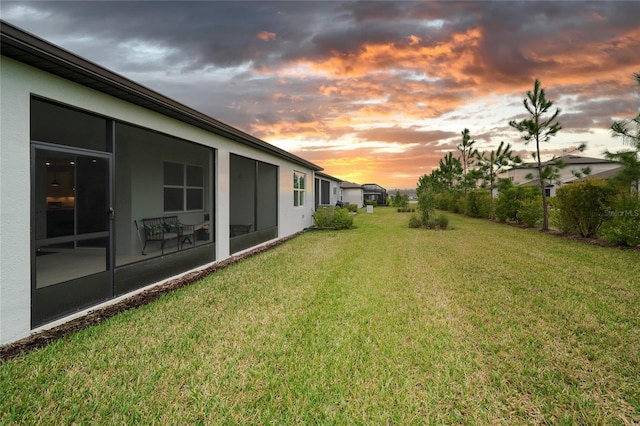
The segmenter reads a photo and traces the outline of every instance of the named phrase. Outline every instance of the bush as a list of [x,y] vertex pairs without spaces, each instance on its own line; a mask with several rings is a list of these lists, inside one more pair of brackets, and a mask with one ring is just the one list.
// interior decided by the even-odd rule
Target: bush
[[317,210],[313,215],[314,221],[314,225],[319,228],[343,229],[347,229],[351,227],[353,223],[353,218],[348,209],[337,207],[330,207]]
[[419,228],[424,227],[428,229],[447,229],[448,227],[449,220],[447,216],[443,214],[441,214],[436,217],[431,217],[427,222],[423,222],[421,218],[414,214],[411,217],[409,221],[409,228]]
[[520,202],[520,207],[517,212],[517,217],[520,222],[524,224],[528,227],[536,227],[540,222],[543,218],[543,209],[541,201],[541,197],[532,198],[523,200]]
[[430,219],[427,223],[426,221],[425,227],[428,229],[436,229],[437,227],[437,223],[435,219]]
[[344,208],[346,209],[350,212],[356,213],[358,210],[358,206],[355,204],[345,204]]
[[464,212],[464,194],[460,192],[452,191],[447,191],[449,192],[440,193],[435,196],[435,205],[437,209],[442,210],[450,211],[456,213],[460,213]]
[[604,212],[610,204],[614,194],[612,188],[608,186],[605,181],[599,180],[589,179],[585,181],[573,183],[562,187],[557,190],[554,202],[557,212],[558,223],[561,230],[566,233],[573,234],[579,234],[584,237],[595,237],[606,218]]
[[480,218],[490,218],[490,204],[491,200],[490,193],[484,190],[471,190],[466,194],[464,210],[465,214],[471,217]]
[[615,244],[633,247],[640,245],[640,200],[635,195],[629,194],[621,194],[615,198],[611,205],[611,208],[604,211],[605,221],[602,227],[601,233],[602,237]]
[[417,215],[415,215],[415,214],[411,216],[409,220],[409,227],[412,228],[418,228],[422,227],[422,223],[420,219]]
[[365,200],[364,203],[365,205],[369,205],[376,206],[378,205],[377,200]]
[[398,207],[397,212],[415,212],[415,208],[403,207],[405,208],[399,208]]
[[408,205],[409,201],[409,196],[405,194],[403,195],[400,194],[399,191],[396,191],[396,195],[387,199],[391,201],[390,204],[401,209],[406,209]]
[[421,191],[418,195],[418,202],[421,222],[424,224],[428,223],[435,210],[435,195],[430,189],[426,189]]
[[446,229],[448,228],[449,220],[447,216],[443,214],[441,214],[436,217],[436,226],[440,229]]
[[336,208],[338,209],[334,209],[334,225],[336,229],[349,229],[353,224],[353,217],[350,213],[348,209],[340,208]]
[[521,219],[517,216],[524,200],[530,200],[535,199],[541,204],[541,199],[540,190],[534,187],[516,186],[512,186],[500,191],[498,198],[495,201],[494,207],[496,217],[502,222],[510,221],[514,222],[521,223]]
[[317,210],[313,215],[314,225],[319,228],[328,228],[333,227],[333,213],[334,207],[330,207],[326,208],[322,208]]

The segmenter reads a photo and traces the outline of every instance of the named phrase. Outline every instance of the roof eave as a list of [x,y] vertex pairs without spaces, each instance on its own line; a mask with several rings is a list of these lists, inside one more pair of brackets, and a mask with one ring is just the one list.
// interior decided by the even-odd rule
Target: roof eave
[[142,107],[195,126],[243,144],[288,160],[316,171],[322,170],[321,167],[235,128],[197,111],[105,68],[22,30],[4,21],[0,21],[0,38],[2,55],[109,95],[114,96]]

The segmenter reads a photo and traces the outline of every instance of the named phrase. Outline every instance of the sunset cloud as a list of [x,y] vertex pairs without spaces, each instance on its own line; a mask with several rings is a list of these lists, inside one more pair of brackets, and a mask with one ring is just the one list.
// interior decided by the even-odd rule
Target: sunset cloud
[[271,41],[276,39],[276,34],[272,32],[262,31],[257,34],[257,38],[263,41]]
[[631,74],[640,71],[640,2],[316,2],[123,2],[114,7],[110,2],[4,2],[0,4],[3,19],[216,118],[314,162],[338,178],[362,183],[375,182],[387,187],[414,187],[419,177],[433,169],[447,150],[456,148],[462,129],[468,128],[482,149],[494,149],[503,139],[525,155],[529,150],[507,121],[525,116],[521,102],[537,77],[561,111],[559,118],[564,128],[545,148],[545,155],[557,155],[586,141],[590,147],[587,155],[600,156],[604,148],[617,149],[621,141],[611,139],[608,130],[612,119],[637,115],[639,104]]

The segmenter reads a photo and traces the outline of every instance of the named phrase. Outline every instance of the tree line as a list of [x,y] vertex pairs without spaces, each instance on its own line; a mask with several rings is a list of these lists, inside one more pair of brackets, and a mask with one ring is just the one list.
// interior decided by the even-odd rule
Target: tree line
[[[614,121],[611,126],[611,137],[620,138],[630,149],[616,152],[604,151],[603,156],[620,164],[620,171],[608,180],[587,179],[558,188],[555,198],[547,195],[546,186],[557,181],[563,168],[568,165],[556,156],[546,162],[541,160],[541,145],[551,140],[562,128],[559,119],[560,111],[548,97],[538,78],[532,90],[528,91],[522,103],[528,114],[521,121],[511,120],[508,125],[518,132],[525,146],[534,145],[531,155],[533,162],[525,165],[520,156],[514,154],[512,145],[503,141],[493,150],[480,152],[467,127],[461,133],[461,140],[457,147],[457,153],[450,151],[439,160],[439,167],[419,178],[416,191],[423,222],[428,221],[435,208],[473,216],[517,222],[530,226],[540,226],[543,231],[549,230],[551,217],[554,227],[566,233],[576,233],[588,237],[603,236],[618,244],[640,245],[640,114],[630,119]],[[526,177],[538,186],[515,186],[510,179],[500,178],[506,171],[519,166],[533,169]],[[588,176],[591,172],[588,167],[572,172],[576,177]],[[640,72],[633,74],[640,95]],[[587,147],[582,144],[575,149],[581,152]]]

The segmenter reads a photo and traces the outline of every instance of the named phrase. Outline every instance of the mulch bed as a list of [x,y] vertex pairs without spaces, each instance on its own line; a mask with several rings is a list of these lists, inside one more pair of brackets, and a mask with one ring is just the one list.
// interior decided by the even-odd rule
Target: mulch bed
[[50,329],[44,330],[12,343],[0,347],[0,363],[44,346],[53,341],[101,322],[124,311],[137,308],[154,301],[163,295],[193,283],[219,270],[239,262],[241,260],[268,250],[285,242],[297,236],[303,232],[299,232],[274,242],[267,244],[217,263],[205,269],[190,273],[138,293],[111,305],[89,311],[87,314]]

